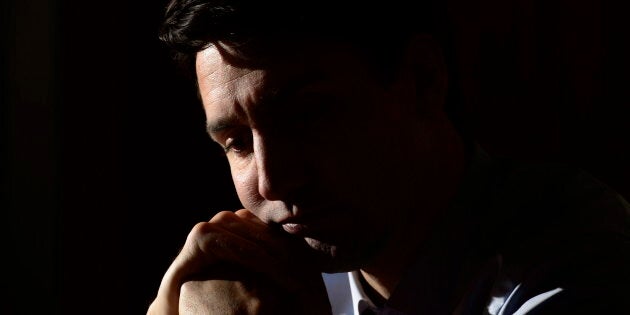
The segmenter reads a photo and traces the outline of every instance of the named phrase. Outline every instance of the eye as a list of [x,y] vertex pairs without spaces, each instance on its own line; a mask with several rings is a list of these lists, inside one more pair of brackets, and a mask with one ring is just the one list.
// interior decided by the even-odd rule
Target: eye
[[250,153],[252,150],[252,139],[251,132],[242,131],[236,132],[228,137],[225,141],[223,148],[226,154],[231,152],[244,155]]

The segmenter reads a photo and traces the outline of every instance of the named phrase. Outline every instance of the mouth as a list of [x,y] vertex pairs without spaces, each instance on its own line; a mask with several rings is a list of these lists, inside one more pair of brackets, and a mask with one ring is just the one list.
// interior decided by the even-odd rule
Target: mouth
[[303,237],[307,235],[308,229],[307,225],[296,223],[285,223],[281,225],[284,231],[285,231],[290,234]]
[[346,220],[341,211],[334,211],[327,207],[318,207],[317,210],[310,211],[302,209],[295,208],[292,214],[276,222],[277,226],[281,227],[283,231],[291,235],[298,236],[303,238],[307,237],[316,238],[325,238],[329,237],[331,233],[336,234],[334,226],[338,225],[333,222],[345,222]]
[[307,215],[302,212],[295,215],[290,216],[276,223],[281,226],[284,231],[292,235],[303,237],[313,236],[312,234],[318,230],[325,225],[327,217],[321,213],[317,215]]

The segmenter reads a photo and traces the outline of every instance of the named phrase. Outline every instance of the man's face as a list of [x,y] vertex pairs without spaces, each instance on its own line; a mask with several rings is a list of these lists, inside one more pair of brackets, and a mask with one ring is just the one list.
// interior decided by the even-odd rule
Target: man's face
[[236,189],[243,206],[270,225],[281,227],[288,233],[301,237],[326,260],[325,270],[336,271],[359,268],[386,244],[394,233],[404,233],[404,223],[411,210],[416,210],[417,182],[423,171],[417,160],[427,152],[418,141],[419,126],[423,124],[416,114],[413,83],[402,81],[385,86],[351,49],[339,46],[304,49],[290,56],[286,55],[255,69],[228,63],[230,51],[212,46],[198,53],[196,68],[200,92],[211,137],[225,149]]

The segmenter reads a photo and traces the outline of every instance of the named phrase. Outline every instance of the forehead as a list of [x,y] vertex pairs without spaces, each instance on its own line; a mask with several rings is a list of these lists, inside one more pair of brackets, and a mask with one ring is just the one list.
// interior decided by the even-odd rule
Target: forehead
[[253,69],[246,67],[238,67],[226,61],[226,57],[214,45],[208,48],[199,52],[196,58],[196,68],[197,80],[199,85],[200,91],[215,92],[222,87],[228,87],[231,89],[235,89],[242,85],[262,83],[262,80],[267,72],[261,69]]
[[262,90],[266,76],[266,71],[259,69],[251,69],[244,67],[237,67],[226,61],[224,56],[217,47],[212,46],[196,54],[196,72],[199,91],[206,113],[208,119],[220,116],[234,116],[242,114],[236,112],[240,107],[231,105],[234,104],[242,104],[253,103],[257,93]]
[[218,84],[241,80],[251,83],[251,79],[265,76],[265,82],[278,86],[289,81],[294,81],[296,77],[305,76],[317,72],[336,70],[344,63],[342,59],[351,55],[349,46],[329,43],[319,44],[292,43],[290,44],[278,44],[273,48],[254,50],[253,57],[242,57],[243,53],[226,45],[219,44],[213,45],[197,54],[196,61],[196,70],[199,82]]
[[307,87],[314,89],[338,90],[352,82],[356,82],[367,78],[367,68],[359,61],[355,52],[347,46],[335,45],[326,46],[294,47],[289,53],[285,50],[255,66],[248,66],[233,61],[233,52],[224,46],[212,46],[198,53],[196,60],[196,69],[200,94],[209,120],[218,116],[249,114],[246,111],[255,107],[266,99],[299,91]]

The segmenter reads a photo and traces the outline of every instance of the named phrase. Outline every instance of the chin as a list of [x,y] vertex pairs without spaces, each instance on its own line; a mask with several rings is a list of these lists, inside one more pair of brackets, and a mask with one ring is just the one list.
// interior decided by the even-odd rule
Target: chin
[[[358,251],[352,247],[346,248],[325,243],[315,239],[309,238],[305,238],[306,243],[314,250],[316,256],[314,260],[317,267],[321,272],[328,273],[332,273],[347,272],[357,270],[363,267],[369,262],[369,258],[372,251]],[[353,250],[348,250],[346,249],[353,248]]]

